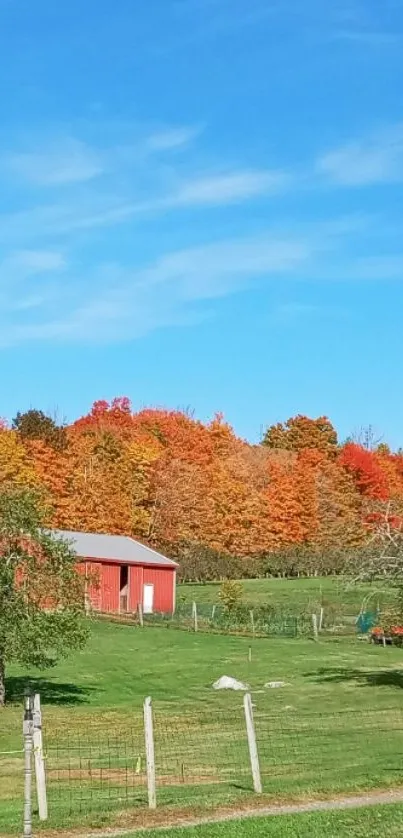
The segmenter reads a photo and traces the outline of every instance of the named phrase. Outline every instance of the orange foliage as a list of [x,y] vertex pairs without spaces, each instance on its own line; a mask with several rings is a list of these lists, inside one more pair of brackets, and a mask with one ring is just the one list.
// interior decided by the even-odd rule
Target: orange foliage
[[66,428],[67,448],[58,451],[40,439],[27,439],[0,424],[0,482],[15,482],[42,487],[49,507],[49,523],[62,528],[128,534],[158,546],[195,543],[244,558],[266,554],[293,545],[310,545],[322,551],[343,544],[350,547],[360,542],[376,503],[392,499],[400,517],[403,513],[403,455],[391,453],[386,445],[373,452],[351,442],[338,449],[336,432],[327,418],[311,419],[299,415],[268,430],[263,445],[251,445],[239,439],[219,413],[207,425],[180,411],[145,409],[133,414],[128,398],[116,398],[112,402],[96,401],[89,413]]

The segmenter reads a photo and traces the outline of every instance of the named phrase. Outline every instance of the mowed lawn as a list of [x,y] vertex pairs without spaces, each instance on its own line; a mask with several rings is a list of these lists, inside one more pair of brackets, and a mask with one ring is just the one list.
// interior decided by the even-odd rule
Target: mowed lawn
[[[304,609],[317,609],[322,605],[330,604],[339,608],[342,614],[357,615],[364,604],[370,611],[388,602],[395,597],[394,591],[379,584],[355,584],[341,577],[311,577],[309,578],[273,578],[249,580],[241,580],[243,591],[243,601],[251,606],[268,604],[278,608],[288,610],[290,614],[299,612]],[[202,584],[182,584],[178,586],[178,603],[218,604],[219,600],[220,582],[210,582]]]
[[[203,825],[198,827],[168,830],[163,832],[154,831],[142,833],[142,838],[179,838],[268,838],[319,838],[378,838],[380,834],[393,838],[402,836],[403,805],[389,805],[339,812],[326,812],[288,816],[279,816],[267,818],[246,819],[222,824]],[[134,833],[130,838],[136,838]]]
[[[403,782],[403,650],[375,647],[357,639],[328,639],[315,643],[309,639],[255,639],[187,632],[171,628],[137,627],[94,620],[90,642],[85,650],[45,673],[30,672],[33,686],[41,692],[49,790],[50,826],[110,823],[118,811],[145,811],[146,799],[142,703],[149,694],[153,700],[156,747],[157,794],[160,808],[203,811],[253,798],[241,692],[214,692],[212,682],[226,674],[251,685],[264,792],[267,801],[302,799],[369,788],[396,786]],[[21,753],[11,753],[21,748],[22,695],[28,674],[12,667],[7,682],[9,705],[0,714],[0,834],[19,830],[23,776]],[[274,690],[264,686],[273,680],[285,683]]]

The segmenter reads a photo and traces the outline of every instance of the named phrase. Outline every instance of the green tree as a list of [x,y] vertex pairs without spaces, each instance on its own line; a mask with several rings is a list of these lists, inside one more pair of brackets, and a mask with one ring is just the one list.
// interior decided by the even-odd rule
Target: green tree
[[76,569],[76,556],[66,541],[57,539],[43,528],[44,513],[38,495],[26,489],[5,487],[0,490],[0,706],[5,703],[5,667],[13,660],[24,666],[46,668],[54,665],[60,657],[66,656],[70,651],[82,647],[86,641],[88,629],[84,616],[84,581]]
[[53,418],[45,414],[42,410],[31,409],[24,413],[18,412],[12,423],[13,429],[18,431],[22,438],[41,440],[56,450],[61,451],[67,447],[67,437],[65,427],[57,424]]

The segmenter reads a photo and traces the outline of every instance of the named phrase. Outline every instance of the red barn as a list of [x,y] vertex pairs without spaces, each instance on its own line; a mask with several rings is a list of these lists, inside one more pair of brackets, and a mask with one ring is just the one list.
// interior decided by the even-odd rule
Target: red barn
[[145,614],[154,612],[169,613],[175,612],[176,576],[177,564],[159,553],[127,536],[99,534],[57,530],[54,534],[67,540],[78,556],[80,572],[84,573],[88,580],[87,589],[87,599],[95,610],[114,613],[135,612],[141,604]]

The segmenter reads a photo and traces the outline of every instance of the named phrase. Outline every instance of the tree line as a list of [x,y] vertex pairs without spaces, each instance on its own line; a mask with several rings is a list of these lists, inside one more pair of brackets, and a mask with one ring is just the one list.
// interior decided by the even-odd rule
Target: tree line
[[403,510],[403,453],[391,451],[386,444],[376,442],[369,433],[340,444],[335,428],[325,416],[314,419],[299,415],[268,428],[260,444],[253,445],[239,438],[220,414],[205,424],[186,412],[152,409],[133,412],[128,398],[116,398],[112,402],[96,401],[88,414],[67,425],[35,409],[18,414],[11,424],[0,423],[0,486],[32,488],[41,495],[48,527],[130,535],[179,560],[183,579],[195,580],[247,576],[339,573],[349,552],[361,549],[381,520],[399,529]]

